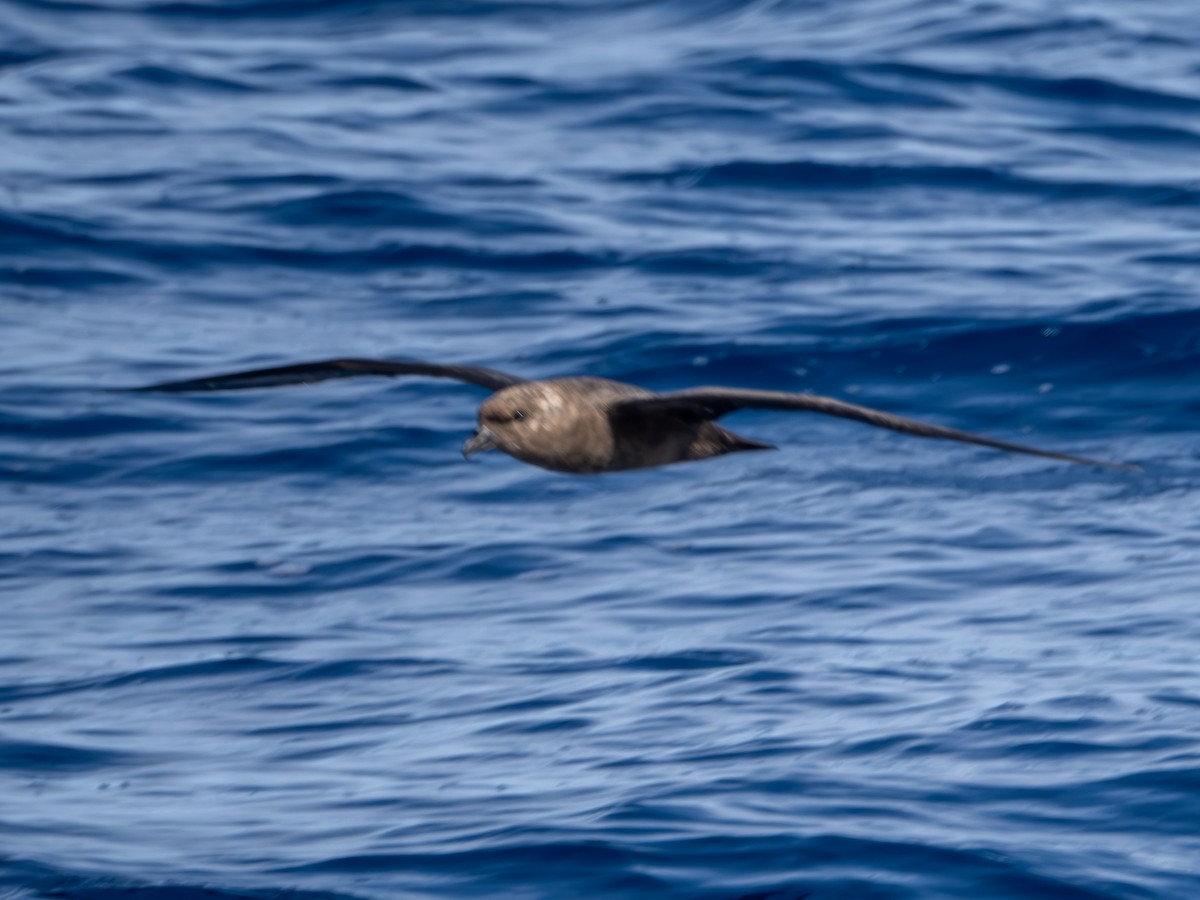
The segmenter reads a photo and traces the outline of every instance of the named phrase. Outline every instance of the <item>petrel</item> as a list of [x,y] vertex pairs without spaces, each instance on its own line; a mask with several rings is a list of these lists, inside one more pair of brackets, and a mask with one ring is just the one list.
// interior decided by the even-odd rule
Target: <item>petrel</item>
[[1040,449],[913,419],[819,395],[715,386],[656,393],[638,386],[597,377],[566,377],[530,380],[489,368],[465,365],[445,365],[408,359],[392,360],[341,358],[160,383],[131,390],[142,392],[192,392],[238,390],[308,383],[347,377],[411,375],[452,379],[493,391],[478,409],[478,428],[462,447],[464,456],[496,448],[517,459],[553,471],[574,474],[596,474],[700,460],[741,451],[778,449],[773,445],[742,437],[715,423],[719,419],[742,408],[814,412],[841,417],[915,436],[952,440],[1083,465],[1132,470],[1140,467]]

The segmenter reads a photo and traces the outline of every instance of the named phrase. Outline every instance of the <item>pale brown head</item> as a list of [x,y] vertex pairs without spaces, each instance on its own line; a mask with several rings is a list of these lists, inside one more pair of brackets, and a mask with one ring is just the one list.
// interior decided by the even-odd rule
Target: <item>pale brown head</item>
[[646,393],[630,386],[595,378],[565,378],[521,383],[503,389],[489,397],[479,408],[477,433],[463,445],[464,457],[483,450],[498,449],[517,459],[548,469],[578,473],[599,472],[609,468],[613,459],[613,436],[607,412],[612,401],[630,392]]

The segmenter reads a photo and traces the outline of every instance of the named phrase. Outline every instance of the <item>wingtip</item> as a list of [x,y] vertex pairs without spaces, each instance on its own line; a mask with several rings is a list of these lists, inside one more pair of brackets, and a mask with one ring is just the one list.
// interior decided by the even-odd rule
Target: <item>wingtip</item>
[[105,393],[117,394],[140,393],[148,393],[162,390],[158,385],[151,385],[149,386],[119,387],[107,388],[103,389]]
[[1133,463],[1108,461],[1095,459],[1084,457],[1069,457],[1068,460],[1085,465],[1117,471],[1123,471],[1133,473],[1144,473],[1145,469],[1140,465]]
[[114,393],[180,393],[195,390],[202,390],[206,389],[203,384],[192,381],[186,382],[170,382],[131,387],[108,389]]

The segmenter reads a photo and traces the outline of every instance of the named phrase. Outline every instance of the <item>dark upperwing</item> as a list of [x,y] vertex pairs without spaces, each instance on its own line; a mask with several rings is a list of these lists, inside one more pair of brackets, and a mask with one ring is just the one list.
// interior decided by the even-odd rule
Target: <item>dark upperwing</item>
[[1141,472],[1141,467],[1131,464],[1110,462],[1035,448],[907,418],[832,398],[816,395],[721,387],[702,387],[621,401],[616,411],[624,410],[642,413],[659,413],[703,420],[714,420],[740,409],[768,409],[816,412],[855,420],[874,426],[917,436],[966,442],[1006,451],[1054,459],[1078,464]]
[[389,377],[413,375],[451,379],[479,386],[494,391],[527,380],[517,376],[484,367],[433,364],[416,360],[385,360],[342,358],[268,368],[250,370],[185,380],[166,382],[130,389],[136,392],[174,392],[239,390],[311,383],[332,379],[366,376],[382,376]]

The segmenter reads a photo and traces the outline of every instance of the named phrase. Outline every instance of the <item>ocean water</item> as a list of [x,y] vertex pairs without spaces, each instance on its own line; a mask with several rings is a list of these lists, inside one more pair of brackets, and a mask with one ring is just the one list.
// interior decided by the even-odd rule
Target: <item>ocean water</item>
[[[649,897],[715,900],[1200,898],[1200,16],[1185,2],[581,0],[0,0],[0,897],[122,900]],[[529,376],[594,373],[668,390],[706,383],[816,392],[1037,446],[1141,464],[1143,474],[1092,469],[903,436],[817,415],[741,412],[726,423],[781,450],[590,479],[551,474],[494,454],[462,460],[480,390],[426,379],[364,380],[206,396],[125,394],[108,389],[338,355],[412,357],[487,365]]]

